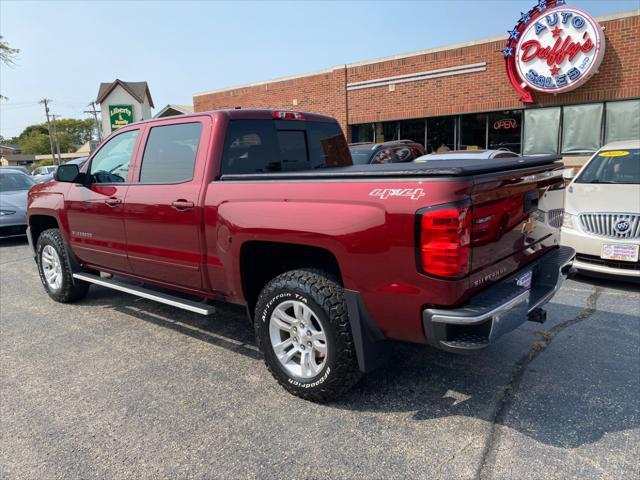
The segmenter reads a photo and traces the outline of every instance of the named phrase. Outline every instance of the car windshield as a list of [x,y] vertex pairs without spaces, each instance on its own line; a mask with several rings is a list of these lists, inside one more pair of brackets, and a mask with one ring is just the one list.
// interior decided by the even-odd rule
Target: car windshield
[[25,190],[29,190],[37,182],[35,182],[27,176],[16,172],[17,173],[4,173],[0,174],[0,192],[20,191]]
[[351,149],[351,153],[353,164],[356,165],[368,164],[370,160],[371,156],[371,149],[367,148],[368,149]]
[[624,150],[619,150],[601,151],[590,161],[576,180],[576,183],[583,183],[626,184],[640,184],[640,149],[628,149]]

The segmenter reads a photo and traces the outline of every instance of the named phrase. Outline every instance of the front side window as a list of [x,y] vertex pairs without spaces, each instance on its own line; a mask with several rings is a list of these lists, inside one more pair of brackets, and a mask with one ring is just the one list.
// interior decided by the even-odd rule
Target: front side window
[[190,181],[193,177],[196,156],[203,124],[197,122],[160,126],[151,128],[143,154],[140,172],[140,183],[150,183],[161,184],[180,183]]
[[109,140],[92,159],[89,171],[89,175],[92,183],[120,183],[126,181],[131,160],[139,131],[137,130],[131,130],[118,135]]
[[622,150],[606,151],[600,152],[589,162],[579,176],[575,181],[577,183],[596,183],[619,184],[640,184],[640,149],[630,149]]

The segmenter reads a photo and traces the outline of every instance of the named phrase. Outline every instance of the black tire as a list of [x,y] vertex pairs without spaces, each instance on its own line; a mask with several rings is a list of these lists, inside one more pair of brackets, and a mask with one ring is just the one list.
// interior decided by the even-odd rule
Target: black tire
[[[76,301],[82,298],[86,295],[89,288],[89,283],[72,279],[72,269],[69,263],[69,258],[66,251],[66,247],[59,229],[54,228],[43,231],[38,238],[36,246],[36,258],[41,281],[48,295],[54,300],[61,303],[68,303]],[[45,277],[42,255],[43,249],[47,246],[51,246],[57,253],[61,268],[61,284],[59,288],[55,288],[48,284]]]
[[[349,321],[346,303],[342,287],[327,274],[320,271],[310,270],[293,270],[280,275],[269,282],[260,293],[255,310],[255,330],[258,344],[263,353],[267,368],[278,382],[289,392],[306,400],[325,402],[332,400],[349,390],[362,376],[359,369]],[[301,301],[313,312],[326,336],[326,360],[323,368],[312,378],[297,377],[287,371],[276,355],[270,338],[269,325],[273,311],[285,301]]]

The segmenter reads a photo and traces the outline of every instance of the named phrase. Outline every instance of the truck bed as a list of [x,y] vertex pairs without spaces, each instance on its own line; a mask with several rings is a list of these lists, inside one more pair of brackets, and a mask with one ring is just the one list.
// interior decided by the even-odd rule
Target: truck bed
[[556,163],[562,159],[557,155],[545,155],[543,156],[530,156],[481,160],[475,159],[467,159],[429,160],[419,163],[401,163],[356,165],[347,167],[288,172],[284,171],[276,172],[259,172],[248,174],[226,174],[221,176],[219,180],[228,181],[251,180],[288,180],[348,178],[407,177],[461,177],[489,173],[523,169]]

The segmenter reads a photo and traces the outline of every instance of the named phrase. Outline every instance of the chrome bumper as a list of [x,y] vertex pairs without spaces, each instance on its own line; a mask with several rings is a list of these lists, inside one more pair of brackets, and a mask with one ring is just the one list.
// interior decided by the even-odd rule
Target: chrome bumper
[[[568,247],[561,247],[546,254],[518,272],[473,297],[466,306],[451,310],[447,309],[429,308],[424,310],[422,316],[425,333],[428,343],[437,348],[458,353],[470,353],[487,347],[493,341],[516,328],[533,316],[539,316],[540,308],[551,300],[566,278],[574,272],[573,265],[575,251]],[[532,281],[529,289],[518,285],[517,279],[530,271],[532,272]]]

